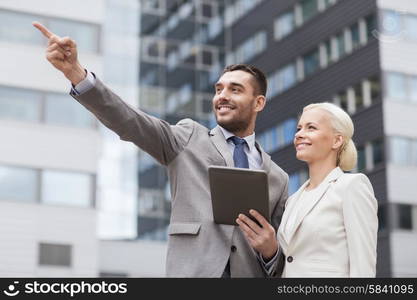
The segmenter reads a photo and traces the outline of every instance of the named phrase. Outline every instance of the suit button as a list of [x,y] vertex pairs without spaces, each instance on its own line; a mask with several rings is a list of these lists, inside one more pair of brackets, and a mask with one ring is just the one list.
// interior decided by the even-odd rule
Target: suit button
[[231,247],[231,251],[234,252],[236,252],[237,249],[235,245],[232,245]]
[[287,258],[287,262],[291,263],[293,261],[293,257],[292,256],[288,256]]

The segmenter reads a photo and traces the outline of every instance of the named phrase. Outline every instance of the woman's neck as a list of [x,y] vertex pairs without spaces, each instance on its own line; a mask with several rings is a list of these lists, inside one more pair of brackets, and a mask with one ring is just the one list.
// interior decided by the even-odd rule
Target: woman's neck
[[336,168],[336,164],[334,162],[326,161],[328,162],[324,162],[320,162],[310,163],[309,166],[309,176],[310,180],[308,185],[305,189],[310,190],[316,188],[326,177],[332,170]]

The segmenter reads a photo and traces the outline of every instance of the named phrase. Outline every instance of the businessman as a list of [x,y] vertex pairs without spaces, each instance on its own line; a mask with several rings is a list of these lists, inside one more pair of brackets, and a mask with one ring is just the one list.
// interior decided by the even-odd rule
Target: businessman
[[[268,261],[278,255],[277,248],[267,250],[255,245],[262,245],[261,241],[275,236],[287,197],[288,175],[277,166],[255,141],[255,123],[257,114],[264,109],[267,84],[264,74],[255,67],[241,64],[227,67],[215,85],[215,93],[212,101],[213,109],[218,125],[211,130],[190,119],[184,119],[173,125],[147,114],[128,105],[109,89],[92,73],[84,69],[78,60],[76,43],[68,37],[62,38],[54,34],[37,22],[33,24],[49,40],[45,58],[72,83],[71,95],[91,112],[106,126],[117,134],[123,140],[132,142],[155,158],[158,162],[167,167],[171,188],[172,202],[166,268],[166,274],[170,277],[264,277],[276,271],[278,264],[268,265]],[[265,226],[249,235],[244,234],[238,226],[215,224],[213,220],[208,174],[208,165],[230,166],[265,170],[268,175],[271,225]],[[256,211],[252,214],[262,224],[268,224]],[[254,247],[250,246],[247,239],[251,239]]]

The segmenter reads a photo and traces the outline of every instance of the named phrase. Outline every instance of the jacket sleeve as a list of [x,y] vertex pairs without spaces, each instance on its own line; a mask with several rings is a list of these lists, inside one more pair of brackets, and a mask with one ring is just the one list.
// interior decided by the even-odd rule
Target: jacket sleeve
[[151,155],[161,164],[167,165],[184,149],[190,138],[195,126],[194,121],[186,119],[173,126],[164,121],[145,113],[130,106],[103,84],[100,80],[96,78],[95,86],[81,95],[71,94],[74,98],[91,112],[108,128],[113,131],[119,136],[121,140],[133,142],[137,146]]
[[347,239],[349,257],[350,277],[375,277],[376,271],[376,258],[377,236],[378,227],[377,206],[377,201],[375,198],[372,186],[368,178],[362,174],[357,174],[349,183],[346,189],[347,195],[343,202],[343,215]]
[[[277,203],[273,211],[271,218],[271,224],[274,228],[277,235],[278,232],[278,228],[281,222],[286,203],[288,199],[288,194],[289,176],[283,172],[283,178],[284,186],[280,198]],[[281,277],[284,265],[285,258],[281,247],[278,244],[278,252],[275,259],[274,264],[268,268],[263,265],[262,266],[265,272],[271,277]]]

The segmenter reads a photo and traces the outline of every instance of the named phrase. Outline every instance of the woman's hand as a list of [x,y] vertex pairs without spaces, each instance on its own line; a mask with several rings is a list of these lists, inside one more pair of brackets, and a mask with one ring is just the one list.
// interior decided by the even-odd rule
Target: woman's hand
[[259,222],[260,226],[255,222],[248,217],[243,214],[239,214],[238,218],[235,220],[248,241],[253,248],[260,253],[265,260],[269,260],[274,257],[278,249],[278,244],[275,230],[271,224],[260,214],[255,210],[250,210],[250,214]]

